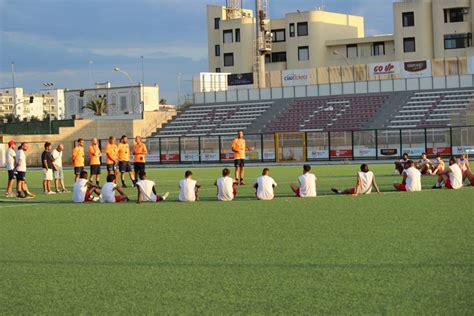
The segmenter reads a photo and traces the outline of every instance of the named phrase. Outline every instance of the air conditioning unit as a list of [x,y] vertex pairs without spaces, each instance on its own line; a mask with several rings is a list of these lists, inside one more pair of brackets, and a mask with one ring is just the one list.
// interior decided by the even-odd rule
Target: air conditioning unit
[[462,10],[462,14],[466,14],[465,15],[469,13],[469,9],[465,8],[463,9]]

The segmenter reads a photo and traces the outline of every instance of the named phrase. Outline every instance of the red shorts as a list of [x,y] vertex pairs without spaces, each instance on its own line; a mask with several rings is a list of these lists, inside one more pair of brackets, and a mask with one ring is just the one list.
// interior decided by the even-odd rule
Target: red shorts
[[398,184],[397,190],[400,191],[404,192],[408,191],[406,189],[406,185],[402,183],[400,184]]
[[471,186],[474,186],[474,177],[472,178],[471,178],[470,182]]
[[122,196],[118,195],[116,196],[115,197],[115,202],[118,203],[122,201]]
[[92,202],[93,200],[93,199],[88,191],[87,193],[86,191],[84,202]]
[[450,181],[450,179],[447,179],[445,182],[445,188],[449,189],[453,189],[452,185]]
[[350,191],[350,194],[355,194],[356,192],[356,188],[351,188],[353,189],[350,189],[349,193]]
[[296,197],[301,197],[300,194],[300,189],[298,188],[295,193],[296,193]]

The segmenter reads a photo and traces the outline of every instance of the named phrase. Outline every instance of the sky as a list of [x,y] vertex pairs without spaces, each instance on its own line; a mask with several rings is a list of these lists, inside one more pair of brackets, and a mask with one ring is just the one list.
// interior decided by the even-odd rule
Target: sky
[[[128,85],[130,81],[122,74],[112,71],[115,66],[129,73],[135,83],[141,82],[142,55],[144,70],[145,84],[160,84],[161,96],[173,104],[177,99],[177,74],[182,73],[181,90],[183,95],[192,93],[191,78],[199,73],[208,71],[207,50],[207,27],[206,4],[225,5],[225,0],[0,0],[0,87],[12,87],[11,65],[14,61],[16,86],[22,86],[28,93],[42,90],[44,82],[53,82],[56,88],[92,88],[95,82],[111,82],[113,86]],[[327,10],[365,16],[366,35],[393,33],[392,10],[392,0],[270,0],[270,18],[281,18],[288,12],[311,10],[323,4]],[[254,8],[254,1],[244,0],[244,7]]]

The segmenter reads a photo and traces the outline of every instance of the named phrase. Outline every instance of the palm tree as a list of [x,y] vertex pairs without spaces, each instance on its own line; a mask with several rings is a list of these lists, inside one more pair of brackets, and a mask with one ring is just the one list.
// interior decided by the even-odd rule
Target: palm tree
[[106,98],[102,97],[98,97],[96,98],[91,100],[81,109],[88,109],[95,113],[93,114],[98,116],[106,114],[106,110],[108,105],[107,102]]

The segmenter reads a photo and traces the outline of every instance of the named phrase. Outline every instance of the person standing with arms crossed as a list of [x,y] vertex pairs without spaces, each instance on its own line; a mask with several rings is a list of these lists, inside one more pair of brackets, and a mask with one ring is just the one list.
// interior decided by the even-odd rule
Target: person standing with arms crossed
[[134,169],[135,175],[139,175],[140,171],[145,171],[145,165],[146,161],[147,149],[146,145],[142,142],[141,136],[136,136],[135,140],[134,149]]
[[97,138],[93,138],[92,143],[89,148],[90,166],[90,174],[89,181],[92,181],[92,177],[95,176],[95,182],[98,187],[100,182],[101,166],[101,159],[102,155],[101,151],[99,147]]
[[[53,150],[52,154],[54,170],[53,175],[54,173],[54,179],[55,189],[56,193],[67,192],[69,192],[68,191],[65,186],[64,181],[64,174],[62,160],[62,156],[64,148],[63,144],[59,144],[55,150]],[[61,185],[61,190],[59,189],[60,187]]]
[[116,144],[116,140],[114,136],[110,136],[108,142],[108,143],[105,148],[106,158],[106,163],[108,174],[109,175],[114,174],[117,179],[118,173],[117,167],[118,157],[118,148]]
[[122,187],[125,188],[127,187],[125,183],[125,173],[129,173],[130,178],[134,186],[136,182],[134,173],[131,167],[130,162],[130,149],[127,136],[123,135],[120,140],[120,144],[118,146],[118,150],[119,170],[121,174]]
[[85,157],[83,145],[84,145],[84,140],[83,138],[79,138],[76,145],[73,150],[72,155],[72,160],[74,168],[75,179],[75,183],[78,179],[79,180],[81,172],[84,171],[85,161]]
[[254,149],[250,147],[246,147],[246,142],[244,138],[244,134],[242,130],[238,130],[237,137],[233,140],[232,145],[232,150],[234,154],[235,177],[235,181],[241,185],[245,185],[244,178],[244,171],[245,163],[246,151],[250,151]]
[[8,174],[8,178],[6,196],[8,198],[12,198],[16,196],[13,192],[13,185],[15,181],[15,167],[16,153],[15,149],[16,145],[15,141],[11,140],[8,143],[8,148],[6,154],[6,169]]

